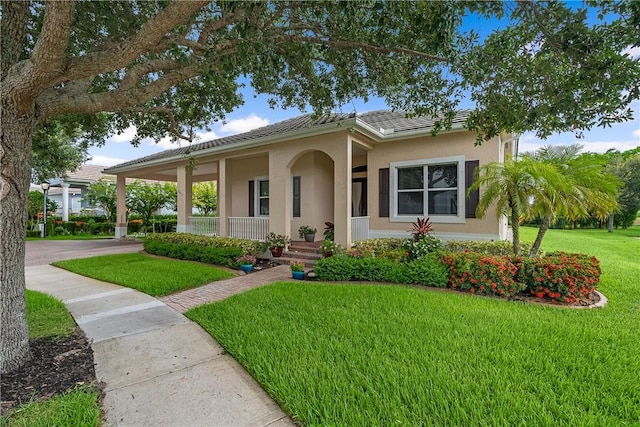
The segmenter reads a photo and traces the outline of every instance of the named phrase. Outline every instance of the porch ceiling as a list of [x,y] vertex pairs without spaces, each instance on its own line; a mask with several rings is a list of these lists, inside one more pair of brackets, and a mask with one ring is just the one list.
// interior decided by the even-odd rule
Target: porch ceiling
[[[144,179],[173,182],[177,182],[177,169],[178,165],[170,165],[172,166],[163,165],[163,169],[140,169],[127,174],[126,176],[132,178]],[[193,182],[214,180],[217,176],[218,172],[218,166],[217,162],[213,162],[209,163],[198,163],[192,173],[192,178]]]

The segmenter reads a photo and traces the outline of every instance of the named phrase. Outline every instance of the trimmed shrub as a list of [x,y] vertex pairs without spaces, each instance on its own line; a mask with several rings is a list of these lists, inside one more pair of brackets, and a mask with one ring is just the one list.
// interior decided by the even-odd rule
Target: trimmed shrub
[[570,304],[575,304],[582,300],[591,298],[600,279],[601,272],[598,259],[584,254],[572,254],[561,252],[553,252],[542,257],[538,257],[533,259],[521,257],[513,259],[518,268],[516,279],[524,283],[528,292],[538,298],[554,302],[558,301]]
[[514,280],[518,270],[517,266],[512,263],[510,259],[500,256],[486,255],[469,252],[447,254],[442,259],[449,269],[449,286],[453,289],[466,290],[471,293],[484,294],[492,294],[505,297],[509,297],[525,289],[525,285]]
[[441,287],[447,286],[449,277],[449,271],[446,265],[442,264],[441,257],[434,254],[431,254],[420,259],[412,261],[406,264],[406,274],[404,283]]
[[[509,256],[513,256],[512,243],[508,241],[455,241],[448,241],[443,244],[443,249],[450,252],[463,252],[467,251],[492,255]],[[529,254],[533,243],[520,243],[520,245],[522,254]]]
[[446,267],[438,261],[437,257],[431,256],[407,263],[399,263],[390,259],[367,256],[339,255],[319,260],[314,267],[314,272],[319,279],[330,281],[348,281],[352,280],[363,281],[384,282],[441,286],[446,285],[448,276]]
[[393,238],[378,238],[376,239],[371,239],[359,241],[355,242],[354,248],[357,249],[374,253],[377,257],[380,253],[388,251],[403,250],[403,243],[405,239]]
[[144,243],[145,250],[150,253],[180,259],[191,260],[220,265],[229,265],[237,258],[244,255],[254,255],[259,253],[260,247],[259,242],[243,239],[234,238],[205,236],[182,233],[165,233],[161,234],[151,234],[146,237]]
[[313,270],[317,277],[322,280],[335,281],[348,281],[353,280],[356,260],[359,258],[344,255],[334,255],[336,256],[326,257],[316,262]]
[[37,230],[27,230],[26,233],[26,237],[40,237],[41,235],[41,231]]

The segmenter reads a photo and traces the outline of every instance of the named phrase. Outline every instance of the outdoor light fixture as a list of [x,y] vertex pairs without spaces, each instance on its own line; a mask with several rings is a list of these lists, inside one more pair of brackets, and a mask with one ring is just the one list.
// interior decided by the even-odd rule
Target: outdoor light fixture
[[41,187],[42,189],[44,194],[43,203],[43,226],[41,234],[41,237],[46,237],[46,229],[47,207],[47,193],[50,187],[50,183],[46,181],[41,182]]

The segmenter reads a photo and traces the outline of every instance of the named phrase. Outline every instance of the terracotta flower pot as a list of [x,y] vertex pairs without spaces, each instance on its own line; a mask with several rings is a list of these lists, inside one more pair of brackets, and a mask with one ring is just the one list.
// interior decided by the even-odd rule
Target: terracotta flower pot
[[276,248],[271,248],[270,250],[273,257],[281,257],[283,252],[283,248],[281,247],[274,247]]

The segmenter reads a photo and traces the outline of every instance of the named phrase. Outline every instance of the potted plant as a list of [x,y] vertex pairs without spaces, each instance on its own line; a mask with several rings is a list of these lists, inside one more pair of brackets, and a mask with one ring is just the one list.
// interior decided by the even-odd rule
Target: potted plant
[[319,249],[319,251],[325,258],[336,254],[342,251],[342,247],[338,244],[330,240],[326,239],[325,239]]
[[334,223],[330,221],[326,221],[325,223],[325,227],[323,232],[325,240],[329,240],[333,242],[334,238],[335,230],[334,232],[335,227]]
[[271,231],[266,237],[265,241],[265,245],[271,252],[274,257],[280,257],[285,247],[290,241],[288,237],[284,235],[277,234]]
[[304,238],[306,242],[314,242],[315,240],[315,235],[317,231],[318,230],[307,225],[302,225],[304,226],[299,227],[298,232],[300,238]]
[[291,262],[290,266],[292,274],[292,277],[295,279],[302,280],[304,277],[304,262],[299,260],[295,260]]
[[236,261],[240,266],[243,272],[247,273],[251,272],[256,261],[256,258],[250,255],[244,255],[244,256],[237,258]]

